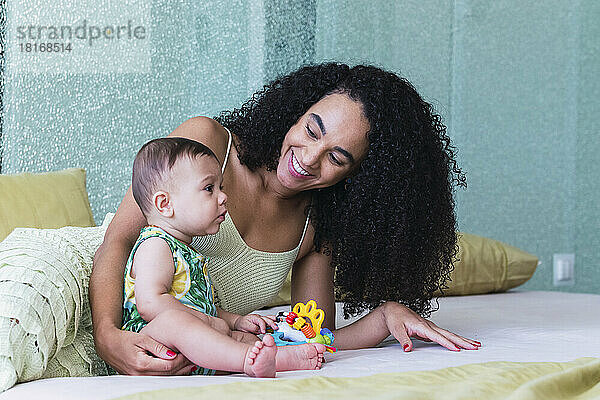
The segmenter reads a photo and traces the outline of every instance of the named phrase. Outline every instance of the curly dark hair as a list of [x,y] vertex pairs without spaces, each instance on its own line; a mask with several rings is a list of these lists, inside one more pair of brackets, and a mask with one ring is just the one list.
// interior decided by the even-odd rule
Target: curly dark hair
[[239,140],[238,155],[240,162],[252,170],[263,167],[276,171],[283,140],[288,131],[313,104],[329,94],[343,93],[362,104],[363,111],[370,124],[368,154],[352,175],[350,185],[343,180],[331,187],[313,190],[312,206],[308,210],[315,233],[315,251],[331,251],[337,298],[344,301],[344,317],[357,314],[366,308],[372,310],[385,301],[399,301],[426,318],[434,310],[431,300],[436,290],[443,290],[453,268],[453,261],[457,253],[456,219],[454,209],[453,191],[455,186],[466,186],[466,179],[455,159],[455,152],[440,117],[407,80],[376,67],[360,65],[352,67],[337,62],[303,67],[266,85],[238,109],[222,113],[214,119],[236,133]]

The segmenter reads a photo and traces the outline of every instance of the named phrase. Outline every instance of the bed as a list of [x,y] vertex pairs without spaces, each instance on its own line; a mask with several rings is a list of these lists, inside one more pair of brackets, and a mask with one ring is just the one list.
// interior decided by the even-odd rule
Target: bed
[[[212,377],[141,377],[119,376],[45,379],[19,384],[0,395],[0,400],[33,399],[112,399],[116,398],[151,399],[207,398],[215,395],[224,398],[265,398],[283,395],[286,399],[319,397],[328,398],[435,398],[600,398],[600,295],[514,290],[501,294],[447,297],[439,300],[440,309],[432,315],[432,320],[441,326],[482,342],[484,347],[476,351],[451,352],[435,344],[415,341],[414,351],[407,353],[390,337],[377,348],[338,352],[326,356],[327,361],[320,371],[279,372],[276,379],[254,379],[239,375]],[[277,307],[258,311],[264,314],[274,313],[286,307]],[[350,323],[338,317],[338,325]]]
[[[429,399],[486,399],[507,398],[530,399],[600,399],[600,295],[510,290],[501,294],[463,295],[477,293],[504,292],[527,281],[537,268],[537,258],[518,249],[490,239],[462,233],[458,236],[460,250],[448,293],[456,296],[439,298],[440,309],[432,315],[433,321],[445,328],[482,342],[484,347],[476,351],[451,352],[435,344],[415,341],[414,351],[405,354],[394,340],[388,339],[377,348],[326,354],[327,362],[320,371],[281,372],[276,379],[254,379],[239,375],[212,377],[159,377],[93,376],[107,372],[105,365],[95,354],[91,332],[91,315],[87,295],[93,255],[103,239],[111,214],[107,215],[102,225],[95,226],[85,188],[85,171],[79,168],[48,173],[0,176],[0,254],[0,399],[98,399],[283,398],[287,400],[312,398]],[[290,299],[289,284],[278,299],[282,303]],[[258,312],[272,314],[287,307],[276,307]],[[338,317],[338,326],[350,323]]]

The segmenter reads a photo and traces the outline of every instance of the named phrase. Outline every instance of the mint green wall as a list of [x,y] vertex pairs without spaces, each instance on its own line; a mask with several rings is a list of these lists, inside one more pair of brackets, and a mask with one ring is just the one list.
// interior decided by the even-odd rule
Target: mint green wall
[[316,43],[318,60],[333,60],[344,61],[352,64],[371,63],[399,73],[409,79],[421,93],[427,97],[443,115],[447,117],[451,99],[453,6],[451,1],[370,1],[364,0],[346,1],[319,0],[317,7],[317,36]]
[[468,189],[457,194],[459,229],[504,241],[537,255],[542,262],[533,278],[524,287],[528,289],[555,289],[552,285],[552,253],[576,253],[576,285],[562,290],[600,293],[600,196],[599,139],[599,86],[597,77],[599,61],[600,2],[565,2],[558,0],[537,2],[477,0],[376,2],[368,1],[351,2],[323,0],[318,2],[317,23],[317,55],[319,59],[337,59],[356,63],[368,60],[407,76],[445,118],[454,142],[459,149],[459,159],[468,176]]
[[575,288],[584,291],[600,293],[600,150],[600,140],[597,136],[600,132],[600,82],[598,78],[600,66],[600,25],[600,2],[593,0],[584,0],[577,11],[577,61],[576,72],[577,76],[576,89],[577,100],[576,107],[577,123],[575,146],[575,217],[576,224],[574,249],[577,257],[576,265],[579,270],[576,278],[580,281]]
[[[578,244],[587,247],[588,239],[575,237],[579,225],[593,223],[593,205],[585,211],[587,218],[577,218],[578,197],[576,140],[584,133],[578,130],[578,69],[582,63],[577,56],[580,43],[596,39],[580,36],[580,13],[587,12],[576,2],[467,1],[456,5],[455,14],[453,107],[452,112],[452,134],[461,152],[464,167],[469,172],[470,186],[468,191],[459,195],[461,228],[514,244],[540,257],[542,265],[526,287],[532,289],[550,288],[552,280],[552,253],[576,253],[576,286],[568,290],[600,292],[600,283],[582,279],[586,275],[600,276],[599,249],[590,254],[578,251]],[[596,179],[584,170],[580,170],[583,180]]]
[[600,55],[600,3],[594,0],[525,2],[513,0],[397,1],[336,0],[286,1],[223,0],[174,2],[154,0],[151,8],[152,67],[150,73],[68,74],[32,75],[11,71],[8,57],[3,123],[4,172],[35,171],[80,166],[87,169],[90,198],[96,221],[117,206],[128,183],[133,155],[143,141],[166,134],[186,118],[195,115],[213,115],[226,108],[237,106],[264,82],[308,62],[328,60],[375,64],[405,75],[444,117],[459,152],[460,163],[467,173],[469,188],[457,194],[459,229],[498,239],[538,255],[543,263],[525,289],[552,289],[552,253],[576,252],[576,285],[562,290],[600,293],[600,217],[599,114],[600,85],[597,78]]

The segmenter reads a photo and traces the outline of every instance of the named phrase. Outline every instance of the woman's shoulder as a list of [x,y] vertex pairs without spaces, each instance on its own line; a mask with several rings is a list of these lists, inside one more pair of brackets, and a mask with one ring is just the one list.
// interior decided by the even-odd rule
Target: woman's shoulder
[[176,137],[183,137],[197,141],[209,147],[215,154],[221,163],[223,163],[227,148],[229,137],[227,130],[220,124],[212,118],[201,116],[196,116],[185,121],[174,130],[167,136]]
[[315,230],[313,226],[309,221],[307,228],[298,253],[296,261],[300,260],[311,253],[314,249],[314,242]]

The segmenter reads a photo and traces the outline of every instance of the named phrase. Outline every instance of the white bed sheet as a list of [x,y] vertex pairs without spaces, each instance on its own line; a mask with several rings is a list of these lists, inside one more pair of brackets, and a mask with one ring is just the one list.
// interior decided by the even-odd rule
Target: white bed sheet
[[[536,362],[552,361],[556,362],[569,361],[582,357],[600,357],[600,295],[553,292],[513,291],[507,293],[475,296],[440,298],[440,310],[434,313],[431,319],[440,326],[483,343],[482,349],[475,351],[452,352],[434,344],[414,340],[414,351],[404,354],[400,345],[389,338],[379,348],[337,352],[326,356],[327,362],[320,371],[278,372],[278,379],[301,378],[314,376],[347,377],[371,375],[376,373],[439,369],[454,366],[492,361]],[[254,379],[239,375],[213,377],[142,377],[120,376],[85,378],[54,378],[19,384],[0,395],[0,400],[45,398],[50,399],[107,399],[134,393],[171,387],[200,386],[211,384],[221,384]],[[341,319],[341,304],[338,304],[338,326],[350,323]],[[280,307],[260,313],[273,313],[286,307]]]

